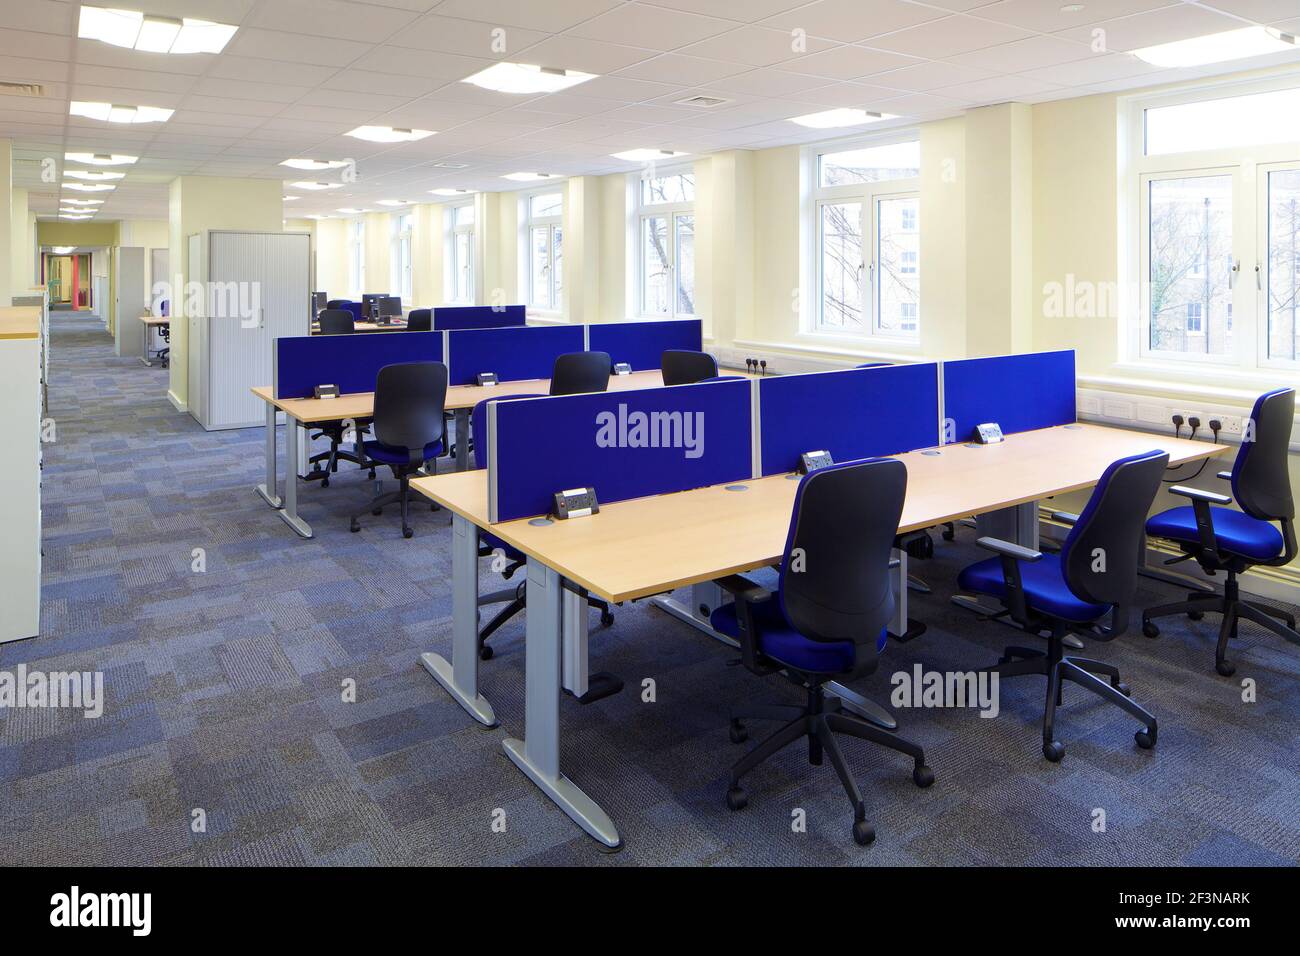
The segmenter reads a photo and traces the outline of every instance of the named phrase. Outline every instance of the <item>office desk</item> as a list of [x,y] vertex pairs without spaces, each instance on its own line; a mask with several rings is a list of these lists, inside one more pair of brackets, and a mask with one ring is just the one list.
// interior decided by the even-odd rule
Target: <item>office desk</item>
[[[322,422],[373,417],[374,393],[347,393],[335,399],[274,399],[272,386],[254,387],[251,391],[267,404],[266,481],[255,489],[272,508],[278,509],[283,520],[302,537],[312,538],[311,526],[296,513],[296,477],[298,473],[298,444],[291,433],[287,438],[287,466],[284,498],[278,495],[276,412],[284,412],[287,422],[306,427]],[[470,416],[475,405],[486,398],[525,394],[546,394],[549,389],[550,379],[505,382],[492,386],[465,385],[448,387],[445,408],[454,414],[456,441],[455,470],[463,471],[469,468],[468,443],[461,438],[468,435]],[[608,389],[612,391],[662,387],[662,375],[657,369],[610,377]]]
[[[143,343],[143,351],[141,360],[145,366],[152,367],[153,363],[150,357],[150,350],[149,346],[151,335],[165,327],[169,327],[170,318],[150,315],[140,315],[140,320],[144,326]],[[159,348],[158,352],[163,351]]]
[[[421,663],[478,722],[494,725],[493,707],[478,691],[477,618],[478,576],[478,528],[484,528],[527,555],[525,738],[505,740],[506,754],[525,774],[589,834],[611,848],[620,844],[616,826],[601,807],[560,771],[560,687],[572,690],[586,668],[586,591],[612,602],[642,598],[775,564],[781,559],[798,482],[781,475],[742,482],[743,491],[714,486],[680,493],[607,504],[595,516],[538,524],[529,519],[493,524],[488,521],[486,472],[477,471],[415,479],[411,486],[453,513],[453,630],[451,663],[433,652],[422,654]],[[899,529],[901,533],[967,517],[1009,515],[1023,525],[1020,509],[1035,508],[1040,499],[1093,486],[1113,460],[1157,448],[1170,452],[1170,467],[1226,453],[1228,447],[1093,425],[1072,425],[1010,435],[1002,444],[972,447],[960,443],[898,456],[908,467],[908,489]],[[844,687],[829,685],[851,708],[862,699]],[[709,633],[707,615],[696,614],[686,619]],[[905,563],[895,574],[895,592],[905,590]]]
[[[400,331],[405,331],[407,326],[404,318],[391,325],[382,325],[367,321],[354,322],[354,334]],[[311,335],[319,334],[320,327],[318,321],[312,321],[311,326]]]

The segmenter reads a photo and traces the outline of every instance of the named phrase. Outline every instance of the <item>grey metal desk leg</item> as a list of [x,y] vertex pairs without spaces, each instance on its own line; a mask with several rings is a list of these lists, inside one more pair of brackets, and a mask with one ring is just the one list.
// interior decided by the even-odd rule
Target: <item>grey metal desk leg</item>
[[296,420],[286,414],[286,431],[287,463],[285,481],[285,493],[283,497],[283,509],[279,512],[281,517],[296,533],[305,538],[314,537],[310,525],[297,515],[297,494],[299,446],[299,437],[297,433],[298,424]]
[[272,507],[278,509],[283,505],[278,493],[277,474],[277,426],[276,422],[277,410],[269,401],[266,405],[265,446],[265,457],[266,473],[265,482],[256,486],[257,493]]
[[569,589],[564,589],[562,597],[563,657],[563,688],[579,698],[583,697],[588,691],[589,666],[588,647],[588,619],[587,602],[583,596]]
[[908,615],[907,552],[900,549],[894,549],[891,553],[891,586],[894,593],[896,608],[894,616],[888,627],[889,633],[896,637],[905,636],[908,628]]
[[560,771],[560,688],[562,676],[562,629],[563,587],[559,573],[531,559],[527,565],[527,583],[525,739],[510,738],[503,743],[507,755],[536,785],[590,835],[607,847],[618,848],[622,841],[612,821],[600,806]]
[[478,529],[461,515],[452,515],[452,554],[453,630],[451,663],[435,652],[422,653],[420,663],[456,701],[478,722],[488,727],[494,727],[497,723],[492,706],[477,690],[479,660],[478,647]]
[[149,355],[150,326],[145,325],[143,333],[143,349],[141,359],[142,363],[147,367],[152,367],[152,362]]
[[454,413],[456,452],[455,459],[455,471],[466,471],[469,467],[469,447],[468,443],[470,424],[470,408],[456,408]]

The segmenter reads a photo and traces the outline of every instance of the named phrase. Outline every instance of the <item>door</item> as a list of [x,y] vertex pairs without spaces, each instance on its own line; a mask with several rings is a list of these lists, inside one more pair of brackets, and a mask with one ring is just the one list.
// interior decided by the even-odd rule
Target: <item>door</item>
[[145,309],[146,300],[144,278],[144,249],[140,247],[120,247],[116,250],[114,295],[115,307],[115,354],[122,356],[142,356],[144,340],[144,326],[139,320]]

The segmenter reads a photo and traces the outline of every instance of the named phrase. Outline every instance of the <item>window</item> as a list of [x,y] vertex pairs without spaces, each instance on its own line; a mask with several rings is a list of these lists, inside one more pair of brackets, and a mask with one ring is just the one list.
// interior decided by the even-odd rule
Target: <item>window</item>
[[562,256],[563,228],[562,224],[563,194],[559,192],[549,192],[524,197],[523,202],[525,213],[523,231],[527,248],[528,304],[536,309],[557,312],[561,310],[563,289]]
[[348,256],[350,297],[358,301],[366,290],[365,259],[365,223],[362,219],[349,221],[348,228]]
[[1300,277],[1300,91],[1293,77],[1283,78],[1129,100],[1130,166],[1139,199],[1128,220],[1136,226],[1138,283],[1127,351],[1129,357],[1155,363],[1182,361],[1218,366],[1227,374],[1257,375],[1262,369],[1300,366],[1300,337],[1295,315]]
[[653,171],[638,181],[637,241],[639,282],[638,309],[641,315],[652,316],[686,317],[695,315],[695,217],[694,213],[695,183],[693,170]]
[[390,287],[395,295],[399,295],[409,307],[413,297],[412,244],[412,216],[409,212],[392,216],[392,235],[390,255]]
[[920,166],[919,140],[907,140],[810,152],[813,183],[810,274],[814,287],[809,331],[888,336],[915,340],[919,333],[919,199],[917,191]]
[[476,299],[474,252],[475,238],[474,234],[475,212],[473,203],[445,207],[445,215],[448,222],[446,299],[452,302],[473,304]]

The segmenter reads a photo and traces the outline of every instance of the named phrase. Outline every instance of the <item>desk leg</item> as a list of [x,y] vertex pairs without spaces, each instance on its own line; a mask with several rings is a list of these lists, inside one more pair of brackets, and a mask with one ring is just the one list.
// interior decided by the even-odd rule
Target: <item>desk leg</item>
[[470,418],[471,408],[456,408],[454,414],[456,452],[455,459],[455,472],[466,471],[469,467],[469,447],[468,443],[470,426]]
[[150,326],[145,325],[143,331],[143,348],[141,358],[142,363],[147,367],[152,367],[152,362],[149,355],[150,334],[151,336]]
[[420,663],[456,701],[478,722],[488,727],[494,727],[497,723],[492,706],[477,690],[479,661],[478,650],[478,529],[461,515],[452,515],[452,563],[453,623],[452,662],[433,652],[422,653]]
[[588,617],[587,602],[583,596],[570,589],[564,589],[562,595],[563,659],[563,688],[579,699],[588,692],[589,667],[588,646]]
[[265,482],[256,486],[257,493],[273,508],[279,509],[282,505],[282,501],[278,494],[277,475],[277,408],[268,401],[266,405],[265,446],[265,457],[266,473]]
[[300,437],[297,433],[298,424],[296,420],[286,415],[286,433],[287,463],[285,481],[285,493],[283,497],[284,508],[279,512],[281,517],[296,533],[305,538],[313,538],[313,532],[309,524],[297,515],[297,489],[299,465],[299,441]]
[[503,742],[507,755],[535,784],[591,836],[609,848],[621,847],[621,840],[612,821],[601,807],[560,771],[560,737],[559,712],[562,671],[562,641],[563,587],[559,573],[531,559],[527,565],[527,586],[525,739],[510,738]]

